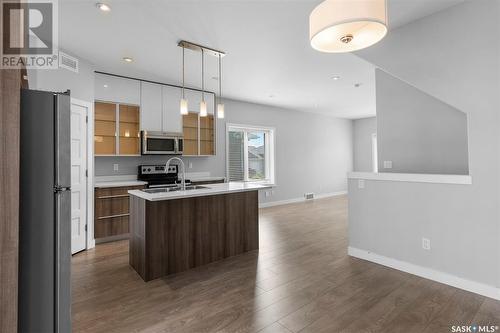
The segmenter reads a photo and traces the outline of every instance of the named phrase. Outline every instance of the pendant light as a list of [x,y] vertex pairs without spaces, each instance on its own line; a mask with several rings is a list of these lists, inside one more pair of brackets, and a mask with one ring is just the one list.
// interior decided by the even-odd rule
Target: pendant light
[[354,1],[338,0],[325,0],[314,9],[310,15],[310,42],[312,47],[317,50],[323,52],[335,53],[350,52],[362,49],[370,46],[381,40],[387,34],[387,9],[386,0],[358,0]]
[[207,106],[205,101],[204,82],[204,51],[203,48],[201,52],[202,56],[202,99],[200,103],[200,117],[206,117],[207,115]]
[[182,97],[180,101],[180,114],[183,115],[187,115],[188,113],[188,102],[186,98],[185,97],[185,65],[184,67],[185,61],[185,49],[186,48],[182,47]]
[[222,87],[221,89],[222,83],[222,77],[221,72],[222,74],[221,65],[221,54],[219,54],[218,57],[219,80],[219,99],[217,107],[217,118],[222,119],[224,119],[225,115],[224,110],[224,105],[222,102]]

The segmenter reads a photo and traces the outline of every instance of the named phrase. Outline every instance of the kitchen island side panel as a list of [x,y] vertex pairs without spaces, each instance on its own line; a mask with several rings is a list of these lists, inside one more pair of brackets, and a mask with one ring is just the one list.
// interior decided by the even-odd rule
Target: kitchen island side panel
[[130,195],[130,216],[130,222],[129,226],[130,230],[129,247],[129,263],[143,279],[146,279],[146,269],[145,262],[146,256],[145,241],[145,210],[146,204],[145,200],[132,195]]

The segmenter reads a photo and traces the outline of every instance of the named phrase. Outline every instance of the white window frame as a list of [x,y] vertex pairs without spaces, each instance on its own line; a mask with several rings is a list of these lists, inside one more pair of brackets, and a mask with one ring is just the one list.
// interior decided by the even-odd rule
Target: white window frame
[[[251,183],[259,183],[275,185],[275,134],[276,130],[274,127],[250,125],[229,123],[226,123],[226,176],[228,180],[230,179],[229,174],[229,132],[232,130],[241,130],[244,134],[244,182]],[[248,131],[257,131],[266,132],[265,139],[265,151],[266,179],[260,180],[249,179],[248,166]]]

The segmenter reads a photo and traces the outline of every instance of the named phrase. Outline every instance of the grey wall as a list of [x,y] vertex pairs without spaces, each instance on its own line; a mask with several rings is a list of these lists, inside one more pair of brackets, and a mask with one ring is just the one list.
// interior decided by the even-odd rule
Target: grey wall
[[373,172],[372,163],[372,134],[377,133],[377,122],[376,117],[370,117],[354,120],[353,123],[353,170],[359,172]]
[[[466,114],[412,86],[378,69],[376,69],[376,96],[378,139],[378,168],[380,172],[418,173],[439,174],[469,174],[468,163],[467,120]],[[392,161],[392,169],[384,169],[383,161]]]
[[[268,106],[230,100],[225,100],[226,118],[217,122],[217,157],[201,157],[183,158],[187,163],[191,162],[193,167],[187,172],[210,172],[212,176],[226,176],[226,156],[225,151],[226,123],[230,123],[263,126],[276,128],[275,136],[276,146],[276,187],[273,195],[267,198],[261,195],[261,202],[279,201],[303,197],[305,192],[328,193],[347,191],[346,173],[352,170],[352,122],[348,120],[329,117]],[[97,157],[95,163],[95,175],[137,174],[137,165],[147,163],[165,163],[168,157]],[[119,172],[113,172],[113,163],[119,163]]]
[[[207,157],[185,158],[188,166],[190,161],[193,165],[187,172],[208,172],[213,176],[225,176],[225,126],[226,122],[242,124],[269,126],[276,128],[276,178],[277,186],[272,195],[266,198],[261,193],[261,202],[268,202],[300,198],[305,192],[324,193],[342,192],[347,190],[346,173],[352,170],[352,121],[308,113],[249,103],[230,100],[226,100],[226,119],[217,122],[217,157]],[[80,58],[80,70],[78,74],[64,69],[37,71],[29,71],[30,89],[53,90],[63,90],[70,89],[73,97],[89,101],[94,101],[94,66]],[[143,156],[139,157],[95,157],[94,172],[96,176],[129,175],[137,174],[137,166],[141,164],[166,162],[166,157]],[[118,172],[113,171],[113,164],[119,164]]]
[[[420,265],[493,286],[500,286],[500,222],[499,205],[500,175],[499,171],[500,141],[500,101],[499,97],[500,85],[500,38],[499,1],[479,0],[465,2],[397,29],[392,30],[382,42],[357,54],[387,72],[408,82],[427,93],[469,114],[469,134],[470,172],[473,181],[472,185],[447,185],[378,181],[367,181],[365,191],[355,189],[355,181],[350,181],[349,190],[350,244],[359,248]],[[424,251],[421,247],[421,237],[431,237],[431,251]]]
[[28,76],[30,88],[31,89],[53,91],[65,91],[70,88],[71,92],[71,96],[75,98],[90,102],[94,102],[94,69],[93,65],[81,59],[79,61],[79,72],[77,73],[65,69],[43,70],[28,70]]

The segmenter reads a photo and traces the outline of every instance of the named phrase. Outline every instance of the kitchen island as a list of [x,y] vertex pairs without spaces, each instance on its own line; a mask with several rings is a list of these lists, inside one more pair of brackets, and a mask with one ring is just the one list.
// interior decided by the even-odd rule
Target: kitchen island
[[166,192],[159,190],[149,190],[149,193],[141,190],[130,190],[130,244],[129,263],[146,282],[167,275],[177,273],[242,253],[258,249],[259,240],[258,225],[258,191],[269,186],[241,183],[224,183],[198,186],[188,190],[177,190]]

